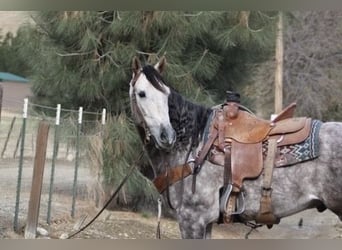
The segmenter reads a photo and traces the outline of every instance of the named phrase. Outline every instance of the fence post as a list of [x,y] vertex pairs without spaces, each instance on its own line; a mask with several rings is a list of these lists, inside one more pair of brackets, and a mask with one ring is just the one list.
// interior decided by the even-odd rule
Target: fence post
[[77,184],[78,170],[79,164],[80,138],[81,127],[82,123],[83,107],[81,107],[79,108],[78,119],[77,129],[76,146],[76,151],[75,168],[74,175],[73,190],[72,205],[71,216],[74,217],[75,213],[75,205],[77,193]]
[[106,119],[106,110],[107,109],[103,108],[101,120],[101,124],[104,125],[105,125]]
[[17,158],[16,157],[18,148],[20,144],[20,142],[22,139],[22,131],[23,133],[22,128],[19,133],[19,135],[17,139],[16,146],[13,153],[13,159]]
[[56,118],[55,125],[54,143],[53,152],[52,162],[50,180],[49,196],[48,200],[47,217],[47,223],[50,224],[51,220],[51,205],[52,201],[53,185],[54,181],[55,165],[56,160],[58,151],[59,141],[59,130],[60,120],[61,104],[57,104]]
[[25,139],[26,123],[28,107],[28,98],[24,98],[23,117],[23,122],[21,132],[21,144],[20,155],[18,171],[17,187],[16,194],[15,214],[14,217],[14,231],[18,231],[18,215],[19,211],[20,193],[21,186],[22,170],[23,166],[24,150]]
[[40,121],[39,125],[36,143],[36,150],[34,164],[32,182],[28,210],[26,226],[25,231],[25,239],[33,239],[36,237],[36,233],[38,222],[40,203],[41,195],[43,180],[44,168],[46,156],[47,145],[49,129],[49,123],[46,121]]

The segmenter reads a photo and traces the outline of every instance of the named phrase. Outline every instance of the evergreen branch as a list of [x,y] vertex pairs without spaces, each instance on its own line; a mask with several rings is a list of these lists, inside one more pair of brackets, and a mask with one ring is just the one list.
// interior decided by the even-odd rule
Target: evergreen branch
[[[110,11],[99,11],[99,19],[104,22],[110,24],[113,22],[107,20],[103,17],[101,16],[104,14]],[[118,19],[120,21],[122,20],[121,15],[120,17],[119,11],[114,11],[113,16],[113,20],[116,19]]]
[[260,32],[264,30],[264,28],[262,28],[255,30],[249,27],[249,24],[246,28],[249,30],[247,31],[254,32],[255,33]]
[[121,15],[120,17],[119,11],[114,12],[117,14],[117,18],[120,22],[122,20]]
[[185,14],[182,16],[189,17],[195,17],[199,16],[203,14],[203,11],[201,11],[195,14]]
[[104,54],[100,55],[97,53],[97,58],[93,60],[96,61],[100,61],[101,59],[106,57],[110,59],[111,62],[118,68],[120,67],[118,63],[114,62],[116,61],[109,55],[113,52],[109,51]]
[[150,53],[137,50],[136,49],[136,53],[144,55],[154,56],[158,56],[157,55],[156,53]]
[[201,57],[192,70],[193,71],[195,71],[199,66],[208,52],[210,50],[206,49],[205,49]]
[[201,57],[192,69],[185,73],[180,75],[174,76],[178,78],[184,77],[190,74],[196,70],[199,66],[208,52],[210,50],[206,49],[205,48],[204,52],[203,52]]
[[259,32],[263,30],[263,28],[262,28],[255,30],[251,28],[250,27],[249,23],[250,11],[241,11],[239,14],[239,25],[246,28],[248,31],[253,32]]
[[265,18],[273,20],[276,19],[278,16],[278,14],[274,16],[270,16],[266,14],[261,11],[256,12],[258,13],[262,16],[267,17]]
[[158,51],[157,54],[160,54],[161,52],[166,46],[168,42],[171,35],[171,33],[168,33],[170,34],[166,37],[164,42],[161,47]]
[[80,52],[66,53],[64,54],[56,52],[57,55],[62,57],[75,56],[79,56],[88,55],[94,53],[91,51],[87,52]]
[[[49,30],[43,25],[43,23],[38,20],[35,15],[30,15],[30,17],[33,21],[36,27],[40,28],[41,33],[45,34],[45,35],[49,36],[50,34]],[[39,31],[39,29],[36,30]]]
[[98,14],[99,17],[98,17],[100,21],[102,21],[106,23],[111,24],[111,22],[102,17],[102,15],[110,11],[99,11]]

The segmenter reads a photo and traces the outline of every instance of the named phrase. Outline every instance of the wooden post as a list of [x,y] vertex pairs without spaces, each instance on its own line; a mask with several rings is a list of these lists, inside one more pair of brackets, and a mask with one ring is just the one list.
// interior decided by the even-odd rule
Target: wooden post
[[281,10],[279,13],[279,19],[277,25],[277,30],[276,51],[276,62],[275,83],[275,110],[274,110],[276,114],[280,113],[283,107],[283,55],[284,51],[283,44],[283,18]]
[[36,143],[36,152],[35,156],[33,173],[31,190],[28,211],[26,228],[25,229],[25,239],[34,239],[36,236],[36,231],[38,223],[41,193],[43,180],[44,168],[45,163],[47,146],[49,129],[49,123],[45,121],[41,121],[39,125]]

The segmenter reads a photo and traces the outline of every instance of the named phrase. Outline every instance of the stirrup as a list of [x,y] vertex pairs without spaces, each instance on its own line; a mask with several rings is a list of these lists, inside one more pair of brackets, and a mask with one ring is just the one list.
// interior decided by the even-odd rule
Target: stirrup
[[225,213],[226,209],[226,204],[227,206],[228,200],[229,198],[233,188],[232,184],[228,184],[228,185],[222,188],[223,189],[224,189],[222,194],[220,198],[220,211],[221,213]]
[[245,211],[245,200],[243,192],[242,191],[238,193],[237,206],[236,204],[237,210],[237,211],[231,213],[232,215],[236,215],[241,214]]

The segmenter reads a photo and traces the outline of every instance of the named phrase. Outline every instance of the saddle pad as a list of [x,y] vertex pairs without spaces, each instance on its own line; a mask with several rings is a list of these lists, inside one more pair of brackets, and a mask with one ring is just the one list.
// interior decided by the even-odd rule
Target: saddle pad
[[[276,167],[283,167],[306,161],[311,160],[319,156],[319,132],[322,122],[318,120],[312,120],[310,134],[303,142],[295,144],[282,146],[278,148],[279,152],[279,156],[276,159],[276,164],[275,162]],[[263,150],[265,153],[267,149],[266,145],[263,145]]]

